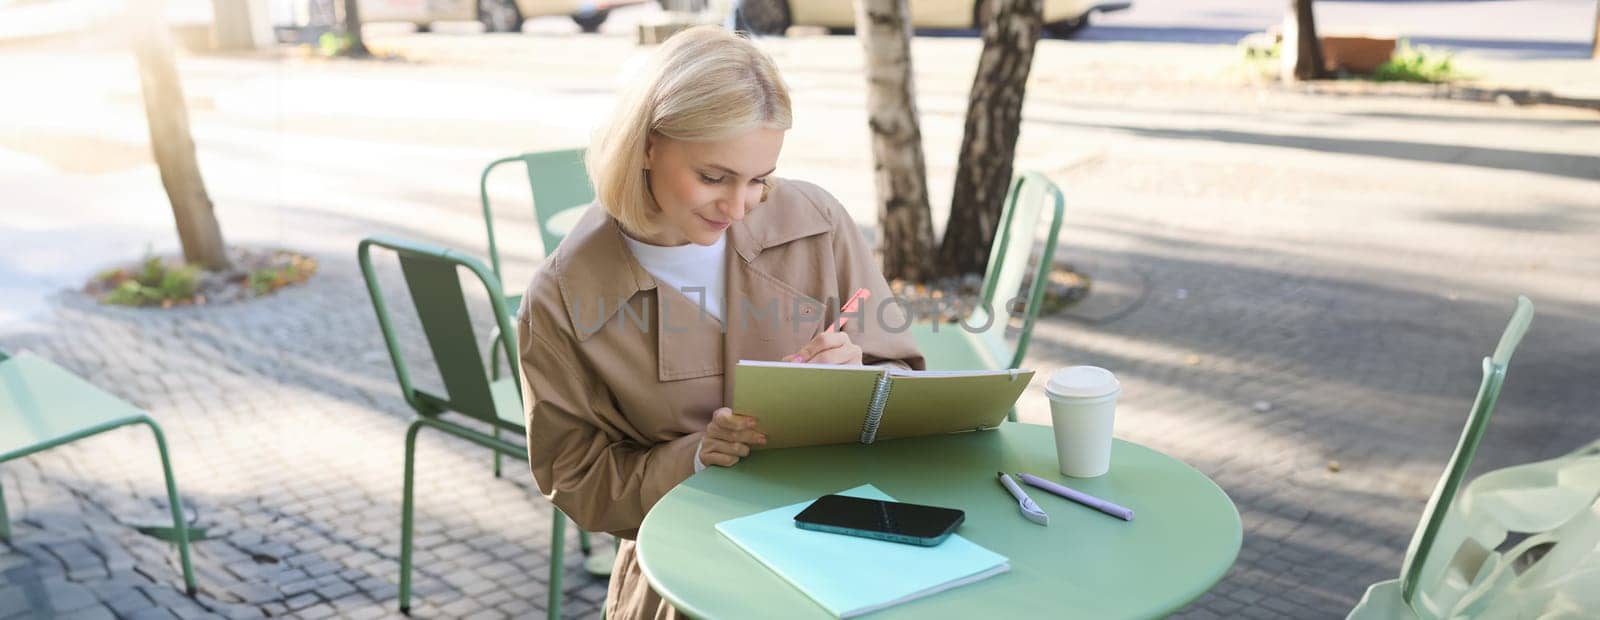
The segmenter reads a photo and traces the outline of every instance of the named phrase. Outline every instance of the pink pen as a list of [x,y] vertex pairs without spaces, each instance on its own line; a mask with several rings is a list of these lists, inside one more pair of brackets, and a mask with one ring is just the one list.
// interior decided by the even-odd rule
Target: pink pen
[[871,292],[866,288],[859,288],[843,306],[839,317],[835,324],[828,327],[824,332],[833,332],[842,330],[849,318],[845,313],[857,312],[861,302],[870,298]]
[[[861,301],[870,298],[871,294],[867,288],[859,288],[844,305],[841,309],[841,315],[836,322],[825,329],[823,333],[832,332],[842,330],[849,318],[844,313],[857,311]],[[794,355],[784,359],[785,361],[794,362],[804,362],[805,360],[798,355]]]

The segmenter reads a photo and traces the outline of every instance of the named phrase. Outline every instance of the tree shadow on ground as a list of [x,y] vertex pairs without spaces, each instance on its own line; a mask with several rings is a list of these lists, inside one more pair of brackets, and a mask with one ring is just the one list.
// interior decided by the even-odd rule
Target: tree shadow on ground
[[1589,118],[1533,118],[1492,115],[1478,116],[1472,115],[1423,114],[1405,112],[1349,111],[1339,113],[1340,116],[1405,121],[1419,121],[1431,123],[1485,125],[1522,125],[1540,127],[1559,127],[1592,128],[1600,127],[1600,120]]
[[1600,215],[1595,209],[1563,204],[1547,204],[1529,207],[1515,212],[1478,211],[1453,211],[1440,213],[1431,217],[1436,221],[1473,226],[1488,230],[1501,231],[1510,230],[1537,233],[1546,233],[1570,235],[1593,235],[1594,230],[1600,227]]
[[1273,134],[1222,129],[1191,129],[1157,128],[1076,121],[1061,117],[1053,118],[1035,114],[1028,117],[1027,122],[1061,126],[1111,130],[1148,138],[1175,140],[1191,140],[1296,149],[1322,153],[1344,154],[1419,162],[1464,165],[1497,170],[1519,171],[1584,180],[1600,179],[1600,156],[1565,153],[1541,152],[1470,145],[1457,145],[1362,138],[1338,138],[1322,136]]

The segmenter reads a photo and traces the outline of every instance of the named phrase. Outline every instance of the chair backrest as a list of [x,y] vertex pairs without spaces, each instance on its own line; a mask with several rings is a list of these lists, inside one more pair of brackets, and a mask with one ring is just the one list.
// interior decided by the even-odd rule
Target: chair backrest
[[480,195],[487,234],[491,265],[496,276],[503,275],[497,248],[487,185],[490,173],[500,165],[518,162],[523,164],[527,177],[545,255],[552,253],[581,212],[581,207],[593,201],[595,194],[584,164],[585,148],[526,153],[499,159],[489,164],[480,176]]
[[[1025,172],[1015,178],[1007,195],[983,283],[979,312],[994,312],[994,325],[981,333],[995,360],[1009,364],[1007,368],[1019,368],[1025,356],[1034,323],[1039,313],[1053,263],[1064,207],[1064,200],[1059,187],[1037,172]],[[1041,223],[1048,225],[1045,245],[1034,273],[1033,284],[1024,303],[1021,332],[1014,347],[1005,343],[1005,333],[1012,309],[1007,302],[1022,295],[1036,233]],[[988,318],[987,314],[975,314],[970,322],[979,326]],[[1049,222],[1041,222],[1040,218],[1046,216]]]
[[[447,411],[454,411],[491,424],[506,426],[497,416],[489,377],[479,350],[459,272],[461,267],[471,272],[485,289],[501,334],[514,333],[503,298],[498,278],[478,261],[460,252],[407,240],[381,236],[364,239],[358,246],[358,259],[404,398],[419,414],[431,416]],[[371,249],[375,246],[393,251],[397,256],[422,328],[430,347],[446,393],[436,394],[415,387],[404,359],[371,258]],[[508,359],[517,359],[512,338],[500,338]],[[512,382],[518,380],[518,364],[509,364]]]
[[1426,606],[1419,605],[1419,591],[1438,583],[1459,551],[1459,545],[1440,546],[1436,544],[1454,516],[1450,508],[1469,469],[1498,399],[1512,355],[1531,323],[1534,313],[1533,305],[1527,297],[1519,296],[1514,312],[1492,356],[1482,360],[1483,378],[1457,446],[1426,507],[1403,560],[1401,572],[1401,601],[1419,612]]

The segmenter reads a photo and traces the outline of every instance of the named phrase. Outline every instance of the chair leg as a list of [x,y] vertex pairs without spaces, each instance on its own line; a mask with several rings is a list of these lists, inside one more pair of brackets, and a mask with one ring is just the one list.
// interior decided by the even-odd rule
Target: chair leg
[[196,588],[191,561],[189,546],[189,532],[175,478],[173,474],[164,435],[159,426],[154,421],[147,418],[143,422],[152,429],[161,458],[170,508],[174,522],[174,527],[187,594],[192,597],[196,594]]
[[[493,474],[495,478],[502,478],[502,453],[498,450],[493,450]],[[493,437],[498,440],[500,436],[501,429],[496,425],[493,429]]]
[[5,504],[4,497],[3,484],[0,484],[0,540],[11,540],[11,534],[8,515]]
[[549,588],[547,604],[548,618],[555,620],[561,618],[562,598],[562,578],[564,566],[564,536],[566,517],[560,510],[552,507],[553,516],[550,560],[551,566],[548,582]]
[[411,424],[406,435],[402,510],[401,557],[399,595],[399,608],[401,613],[409,616],[410,610],[412,555],[413,515],[415,441],[418,433],[424,424],[419,420]]
[[585,557],[583,563],[585,571],[592,577],[600,579],[609,579],[612,574],[616,557],[616,548],[595,553],[590,544],[588,533],[580,529],[579,534],[580,547],[583,551]]
[[[491,382],[500,380],[499,364],[500,338],[499,328],[495,327],[489,339],[490,355],[489,367]],[[502,478],[502,454],[497,450],[493,450],[493,474],[495,478]],[[499,439],[501,430],[497,424],[492,430],[494,439]]]

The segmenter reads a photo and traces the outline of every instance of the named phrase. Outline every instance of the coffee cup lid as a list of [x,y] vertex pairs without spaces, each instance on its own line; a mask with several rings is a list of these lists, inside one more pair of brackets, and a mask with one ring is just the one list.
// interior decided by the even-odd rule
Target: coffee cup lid
[[1109,395],[1120,391],[1120,384],[1111,371],[1102,368],[1091,366],[1075,366],[1057,370],[1051,377],[1045,388],[1053,395],[1081,398],[1095,398]]

